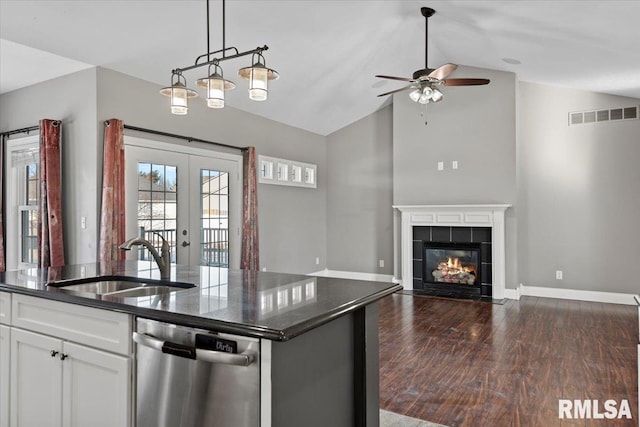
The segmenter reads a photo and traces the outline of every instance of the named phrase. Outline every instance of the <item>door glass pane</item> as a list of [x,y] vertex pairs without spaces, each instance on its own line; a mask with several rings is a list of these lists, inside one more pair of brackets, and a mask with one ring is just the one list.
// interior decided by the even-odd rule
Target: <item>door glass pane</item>
[[224,267],[229,267],[229,240],[228,236],[229,230],[229,176],[228,172],[204,169],[200,169],[200,261],[201,265]]
[[21,208],[20,223],[21,221],[21,257],[20,262],[33,265],[37,264],[38,260],[37,240],[38,210],[34,209]]
[[[138,162],[138,203],[137,222],[139,236],[153,243],[154,247],[160,252],[161,246],[161,240],[156,234],[160,234],[170,245],[172,263],[176,263],[176,254],[177,184],[177,167],[168,165]],[[152,254],[142,246],[138,246],[138,260],[152,260]]]

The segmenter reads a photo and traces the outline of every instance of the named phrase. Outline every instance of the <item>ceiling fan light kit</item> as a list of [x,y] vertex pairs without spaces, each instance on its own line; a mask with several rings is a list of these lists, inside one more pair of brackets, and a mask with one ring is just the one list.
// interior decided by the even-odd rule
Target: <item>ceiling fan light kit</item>
[[[160,90],[161,94],[170,98],[171,114],[186,115],[188,111],[188,99],[199,96],[197,92],[187,87],[183,72],[202,67],[208,66],[208,75],[197,80],[197,85],[206,89],[207,107],[212,108],[224,108],[225,102],[225,91],[234,89],[236,85],[232,81],[224,79],[220,62],[231,59],[252,55],[251,66],[242,68],[237,72],[240,77],[249,81],[249,99],[257,101],[266,101],[268,96],[268,81],[277,79],[280,75],[274,70],[266,67],[266,61],[262,53],[268,49],[267,45],[240,53],[236,47],[226,47],[225,38],[225,0],[222,0],[222,49],[212,52],[210,48],[210,23],[209,0],[206,1],[207,40],[207,53],[198,56],[195,60],[194,65],[173,69],[171,73],[171,85]],[[220,55],[220,57],[211,57],[215,55]]]
[[460,86],[483,85],[487,84],[491,81],[487,79],[469,78],[446,78],[459,67],[455,64],[448,63],[434,69],[428,67],[428,19],[435,14],[435,10],[427,7],[421,7],[421,13],[425,18],[425,68],[418,70],[413,73],[412,78],[408,78],[384,75],[375,75],[379,78],[409,82],[410,84],[404,87],[386,92],[378,95],[380,97],[410,89],[409,98],[414,102],[424,105],[441,101],[445,95],[436,87],[441,86]]

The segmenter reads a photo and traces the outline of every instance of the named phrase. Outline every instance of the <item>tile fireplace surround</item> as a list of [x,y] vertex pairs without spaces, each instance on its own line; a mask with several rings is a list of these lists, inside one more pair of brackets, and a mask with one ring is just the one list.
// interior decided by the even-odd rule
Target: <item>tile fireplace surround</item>
[[512,205],[506,204],[476,204],[472,205],[394,205],[393,208],[398,210],[401,215],[400,237],[402,282],[404,289],[409,290],[413,289],[413,226],[470,227],[490,227],[492,235],[492,295],[493,299],[503,299],[505,294],[506,263],[505,258],[505,211]]

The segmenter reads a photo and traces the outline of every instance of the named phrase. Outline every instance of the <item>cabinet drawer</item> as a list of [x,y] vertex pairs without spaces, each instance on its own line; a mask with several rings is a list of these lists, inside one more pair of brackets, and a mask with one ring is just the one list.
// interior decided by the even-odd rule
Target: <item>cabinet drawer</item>
[[12,326],[42,333],[97,348],[126,355],[130,354],[131,348],[132,323],[129,315],[106,310],[88,307],[18,294],[14,294],[12,304]]
[[4,324],[11,325],[11,293],[4,292],[0,292],[0,324]]

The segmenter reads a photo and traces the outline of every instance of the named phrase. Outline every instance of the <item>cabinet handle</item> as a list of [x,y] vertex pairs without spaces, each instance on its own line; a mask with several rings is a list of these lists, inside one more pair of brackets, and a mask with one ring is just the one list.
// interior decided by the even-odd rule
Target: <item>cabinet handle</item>
[[66,360],[64,359],[68,358],[68,355],[63,353],[60,354],[60,359],[62,360]]
[[51,357],[55,357],[59,352],[55,350],[51,350],[50,353]]

